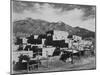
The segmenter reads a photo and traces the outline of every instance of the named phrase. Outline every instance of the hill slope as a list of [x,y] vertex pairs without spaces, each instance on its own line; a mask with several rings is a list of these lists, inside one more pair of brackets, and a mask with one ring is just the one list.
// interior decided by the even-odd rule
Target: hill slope
[[46,31],[51,30],[57,30],[66,31],[70,33],[68,34],[73,34],[84,37],[84,38],[87,37],[93,37],[94,39],[95,34],[96,33],[91,31],[78,27],[71,27],[71,26],[66,24],[63,22],[49,22],[42,20],[38,19],[34,19],[28,18],[24,20],[14,21],[13,24],[13,30],[14,34],[24,33],[28,34],[32,34],[30,33],[35,34],[45,34]]

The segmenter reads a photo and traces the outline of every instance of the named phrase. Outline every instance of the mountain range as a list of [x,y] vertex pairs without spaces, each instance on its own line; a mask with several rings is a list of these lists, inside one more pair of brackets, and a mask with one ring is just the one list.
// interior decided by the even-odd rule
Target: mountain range
[[57,30],[66,31],[70,34],[73,35],[77,35],[82,37],[83,38],[92,38],[90,37],[95,38],[95,32],[91,31],[88,30],[80,27],[73,27],[69,25],[64,23],[64,22],[61,21],[57,22],[50,22],[38,19],[27,18],[23,20],[14,21],[13,24],[13,31],[16,36],[20,34],[21,33],[22,34],[26,33],[27,34],[44,34],[47,32],[45,31],[53,30]]

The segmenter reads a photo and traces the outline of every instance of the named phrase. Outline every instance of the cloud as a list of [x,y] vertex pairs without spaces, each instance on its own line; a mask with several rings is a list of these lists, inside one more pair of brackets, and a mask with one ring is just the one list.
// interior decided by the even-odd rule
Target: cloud
[[30,17],[34,19],[40,19],[45,20],[51,22],[56,22],[61,21],[65,22],[65,23],[70,25],[74,27],[78,26],[81,27],[85,28],[92,31],[95,31],[95,7],[91,6],[87,6],[75,5],[61,4],[45,3],[41,3],[33,2],[35,3],[30,2],[32,3],[28,2],[29,3],[25,2],[17,2],[13,3],[13,20],[19,20],[27,18],[25,17]]

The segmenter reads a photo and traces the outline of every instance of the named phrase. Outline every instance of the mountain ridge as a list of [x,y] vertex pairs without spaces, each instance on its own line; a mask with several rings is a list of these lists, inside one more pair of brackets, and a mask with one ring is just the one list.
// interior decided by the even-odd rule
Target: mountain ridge
[[44,20],[38,19],[27,18],[27,19],[15,21],[13,23],[13,31],[15,35],[18,33],[34,34],[44,34],[47,32],[45,31],[53,30],[57,30],[66,31],[70,34],[72,35],[76,35],[80,36],[84,38],[92,37],[95,38],[95,32],[90,31],[86,29],[79,27],[71,27],[70,25],[66,24],[65,23],[61,21],[57,22],[49,22]]

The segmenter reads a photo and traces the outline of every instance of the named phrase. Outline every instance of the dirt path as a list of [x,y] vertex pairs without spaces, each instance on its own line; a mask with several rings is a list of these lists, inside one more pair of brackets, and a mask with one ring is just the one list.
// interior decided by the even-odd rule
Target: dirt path
[[[81,58],[80,60],[74,60],[74,64],[71,64],[70,62],[64,63],[64,62],[58,60],[58,57],[56,57],[57,58],[51,61],[51,60],[48,61],[49,63],[47,64],[47,61],[44,62],[44,64],[45,66],[40,66],[38,70],[34,70],[29,72],[30,74],[31,72],[48,72],[49,71],[50,72],[50,71],[65,71],[65,70],[68,71],[68,70],[82,70],[83,69],[83,70],[86,69],[87,70],[87,69],[95,69],[96,68],[96,65],[95,65],[95,57]],[[27,71],[23,71],[25,74]],[[19,73],[19,72],[15,72],[15,73]],[[21,72],[22,73],[22,71]],[[47,66],[48,65],[48,66]]]

